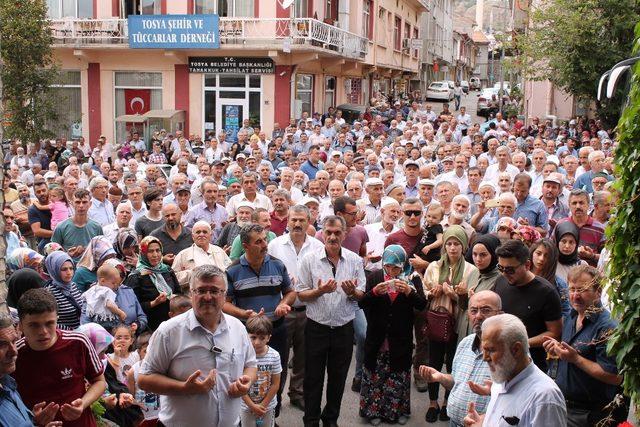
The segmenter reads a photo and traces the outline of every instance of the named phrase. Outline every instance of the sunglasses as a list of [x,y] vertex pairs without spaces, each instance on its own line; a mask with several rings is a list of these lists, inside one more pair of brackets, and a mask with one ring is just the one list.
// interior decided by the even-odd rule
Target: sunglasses
[[413,216],[418,217],[422,215],[422,211],[420,210],[406,210],[408,211],[404,211],[404,215],[409,217]]
[[515,274],[516,271],[519,266],[517,267],[510,267],[512,266],[506,267],[502,266],[498,264],[497,267],[498,271],[506,274],[511,275]]

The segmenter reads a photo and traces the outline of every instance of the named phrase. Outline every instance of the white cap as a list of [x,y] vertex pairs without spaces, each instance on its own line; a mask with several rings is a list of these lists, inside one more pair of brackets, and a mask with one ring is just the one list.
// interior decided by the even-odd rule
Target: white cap
[[498,192],[498,188],[495,183],[494,183],[490,181],[483,181],[479,184],[478,189],[479,191],[482,187],[486,187],[487,186],[492,188],[496,193]]
[[435,186],[435,181],[431,179],[421,179],[418,181],[418,185],[426,185]]
[[383,197],[381,200],[380,207],[381,205],[381,209],[394,205],[396,206],[400,206],[399,202],[395,199],[391,197]]
[[378,185],[383,186],[384,184],[384,182],[379,178],[372,177],[365,180],[365,187]]
[[246,159],[246,155],[243,153],[239,153],[236,157],[236,159],[241,158]]
[[332,151],[331,153],[331,157],[338,156],[342,156],[342,153],[339,151]]
[[236,207],[236,212],[239,208],[244,207],[248,207],[252,209],[253,210],[255,210],[255,208],[254,204],[250,202],[245,200],[238,203]]
[[314,203],[318,205],[320,204],[318,200],[312,197],[307,196],[303,198],[301,202],[302,205],[306,205],[309,203]]
[[412,165],[418,168],[420,167],[417,161],[412,159],[409,159],[405,161],[403,166],[406,168],[407,166]]

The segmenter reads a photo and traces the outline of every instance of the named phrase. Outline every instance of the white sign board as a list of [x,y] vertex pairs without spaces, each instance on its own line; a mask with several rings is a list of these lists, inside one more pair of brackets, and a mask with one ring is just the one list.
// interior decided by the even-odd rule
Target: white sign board
[[423,40],[421,39],[411,39],[411,45],[410,43],[411,49],[422,49],[423,45]]

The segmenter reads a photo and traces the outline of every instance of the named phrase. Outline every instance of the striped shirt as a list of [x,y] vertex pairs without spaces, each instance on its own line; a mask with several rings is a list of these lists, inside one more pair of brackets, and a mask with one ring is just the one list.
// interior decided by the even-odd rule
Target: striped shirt
[[279,260],[266,254],[259,272],[254,271],[246,259],[244,254],[227,269],[227,278],[229,285],[227,291],[227,297],[238,307],[242,309],[249,309],[258,312],[263,308],[266,316],[273,321],[277,320],[274,312],[281,300],[283,295],[287,293],[292,289],[289,275],[285,265]]
[[366,286],[366,281],[362,258],[348,249],[342,248],[338,264],[334,266],[327,256],[326,250],[320,253],[310,253],[303,257],[299,265],[299,280],[295,289],[300,292],[317,288],[319,280],[326,281],[334,278],[338,283],[337,289],[333,292],[324,294],[312,301],[307,301],[307,317],[312,320],[325,326],[336,327],[342,326],[353,320],[358,307],[357,301],[350,299],[341,288],[341,282],[348,280],[357,280],[356,288],[364,293]]
[[[267,352],[263,355],[256,355],[257,365],[257,374],[256,381],[252,383],[251,387],[248,393],[249,398],[255,403],[258,404],[262,402],[273,385],[273,376],[281,374],[282,370],[281,361],[279,353],[271,347],[267,347]],[[277,403],[277,399],[271,399],[266,409],[269,410],[275,409]],[[248,408],[243,399],[241,406],[243,411],[248,411]]]
[[80,325],[80,319],[82,303],[82,297],[80,292],[74,282],[70,286],[71,295],[77,303],[78,307],[77,309],[70,301],[69,297],[65,296],[59,288],[51,283],[45,288],[54,295],[57,303],[58,317],[58,328],[62,330],[72,330],[77,329]]
[[489,366],[483,359],[482,353],[478,348],[474,348],[474,342],[477,338],[477,334],[471,334],[463,339],[458,345],[454,358],[451,372],[454,382],[448,401],[447,412],[452,424],[458,426],[464,426],[463,420],[467,413],[468,404],[472,402],[476,404],[476,410],[480,413],[484,413],[489,400],[489,396],[481,396],[476,394],[469,389],[468,381],[472,381],[477,384],[484,384],[485,379],[491,379],[490,374]]

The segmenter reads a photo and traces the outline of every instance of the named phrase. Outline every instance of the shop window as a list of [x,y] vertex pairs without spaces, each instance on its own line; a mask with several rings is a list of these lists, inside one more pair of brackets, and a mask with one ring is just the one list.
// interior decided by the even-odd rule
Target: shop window
[[47,14],[50,19],[73,18],[94,18],[93,2],[85,0],[47,0],[48,12]]
[[[115,72],[115,118],[123,115],[144,114],[151,110],[158,109],[162,109],[162,73],[140,72]],[[123,141],[134,128],[140,132],[143,130],[139,124],[116,122],[116,139],[118,142]]]
[[335,101],[336,79],[334,76],[325,76],[325,87],[324,106],[323,113],[328,111],[329,107],[335,107]]
[[54,106],[57,116],[57,122],[47,123],[47,128],[53,132],[57,137],[78,138],[82,136],[82,115],[80,71],[61,71],[59,82],[51,87],[51,96],[57,100]]
[[313,80],[314,76],[309,74],[296,74],[295,108],[294,113],[296,118],[302,117],[302,112],[312,113],[313,107]]

